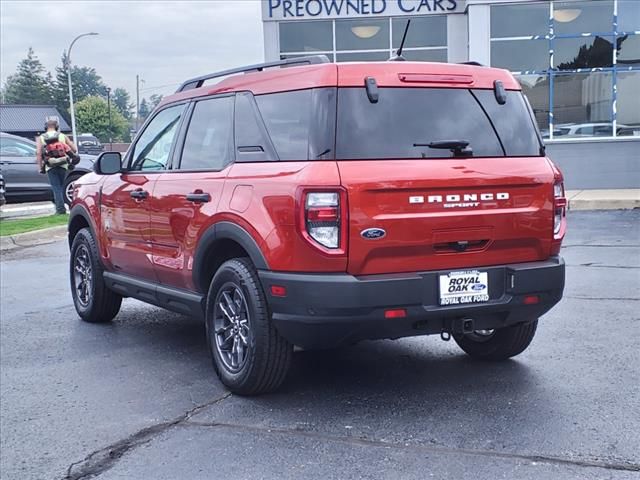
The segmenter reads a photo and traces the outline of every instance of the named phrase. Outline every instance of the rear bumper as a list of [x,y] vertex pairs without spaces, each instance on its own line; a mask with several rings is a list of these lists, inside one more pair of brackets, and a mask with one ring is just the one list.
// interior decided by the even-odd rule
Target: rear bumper
[[[345,274],[306,274],[259,271],[259,276],[269,301],[276,327],[282,335],[294,344],[307,348],[323,348],[352,343],[366,339],[394,338],[446,332],[459,332],[463,329],[487,329],[503,327],[537,319],[561,300],[565,279],[565,266],[562,257],[553,257],[544,261],[477,268],[488,273],[489,283],[489,301],[481,304],[439,306],[438,276],[448,271],[433,271],[404,274],[356,276]],[[391,308],[404,308],[408,315],[404,318],[386,319],[383,312]],[[271,285],[286,287],[286,297],[272,296]],[[539,300],[537,304],[524,304],[524,297],[528,295],[537,295]]]

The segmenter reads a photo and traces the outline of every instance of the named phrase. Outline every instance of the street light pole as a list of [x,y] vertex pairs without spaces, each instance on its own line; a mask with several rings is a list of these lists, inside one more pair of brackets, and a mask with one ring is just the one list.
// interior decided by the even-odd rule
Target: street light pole
[[75,112],[74,105],[72,88],[71,71],[71,51],[73,46],[77,40],[85,36],[93,36],[99,34],[95,32],[90,32],[79,35],[73,39],[67,51],[67,64],[68,84],[69,92],[70,110],[72,126],[72,131],[73,141],[76,145],[76,148],[78,148],[77,143],[76,124],[75,119]]

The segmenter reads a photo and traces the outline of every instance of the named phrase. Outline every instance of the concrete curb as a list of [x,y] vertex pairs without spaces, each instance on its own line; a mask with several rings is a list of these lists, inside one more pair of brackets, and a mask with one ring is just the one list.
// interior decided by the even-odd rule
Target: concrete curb
[[67,233],[67,225],[60,226],[54,227],[8,236],[0,237],[0,251],[4,252],[32,246],[40,245],[55,242],[66,237]]
[[55,214],[55,208],[52,202],[33,202],[35,203],[14,204],[10,204],[0,207],[0,219],[7,219],[31,217],[50,215]]
[[586,210],[610,210],[633,209],[640,208],[640,189],[614,189],[610,190],[570,190],[565,193],[569,202],[569,210],[573,211]]

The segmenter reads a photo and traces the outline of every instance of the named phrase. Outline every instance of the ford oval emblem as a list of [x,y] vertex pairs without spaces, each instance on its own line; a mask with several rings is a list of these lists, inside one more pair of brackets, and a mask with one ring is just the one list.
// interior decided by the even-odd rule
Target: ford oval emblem
[[378,228],[369,228],[369,229],[362,230],[361,235],[363,238],[373,240],[382,238],[386,235],[386,231],[384,229]]
[[471,288],[476,291],[481,291],[485,289],[487,287],[483,284],[479,284],[481,283],[477,284],[474,284]]

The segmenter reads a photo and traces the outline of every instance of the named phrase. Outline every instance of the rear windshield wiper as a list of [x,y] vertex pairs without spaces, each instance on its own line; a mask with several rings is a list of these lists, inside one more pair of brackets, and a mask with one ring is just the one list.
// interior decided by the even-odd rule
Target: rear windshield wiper
[[469,147],[469,142],[465,140],[444,140],[440,141],[436,141],[428,143],[414,143],[413,146],[416,147],[427,147],[437,149],[447,149],[451,151],[455,156],[462,156],[464,157],[473,155],[473,150]]

